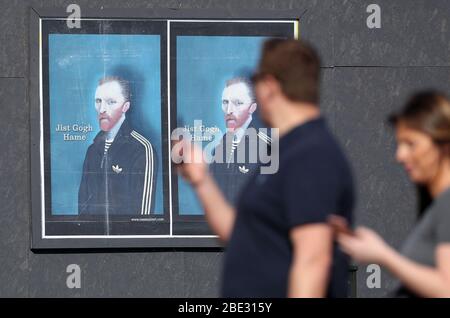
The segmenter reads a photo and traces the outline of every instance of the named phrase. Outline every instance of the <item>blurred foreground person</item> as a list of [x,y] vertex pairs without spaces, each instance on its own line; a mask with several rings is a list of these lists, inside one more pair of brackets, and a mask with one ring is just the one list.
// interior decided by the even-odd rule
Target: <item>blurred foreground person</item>
[[[273,39],[265,43],[258,70],[252,78],[262,119],[268,126],[278,128],[278,136],[272,136],[272,141],[279,137],[279,156],[275,156],[274,141],[271,146],[272,160],[279,160],[278,170],[270,175],[255,171],[240,193],[236,210],[226,200],[209,173],[204,162],[184,163],[179,166],[179,170],[192,185],[203,205],[209,225],[227,246],[222,281],[222,297],[347,297],[348,270],[348,257],[333,244],[333,228],[327,224],[328,215],[339,214],[350,224],[353,205],[353,184],[349,165],[318,107],[319,100],[320,62],[314,50],[300,41]],[[201,150],[184,143],[189,151],[182,152],[187,162],[192,157],[201,155]]]
[[399,281],[398,285],[390,296],[399,297],[450,297],[450,101],[444,94],[436,92],[421,92],[411,98],[402,111],[391,116],[390,121],[394,126],[396,131],[397,147],[396,157],[398,162],[402,164],[407,172],[411,181],[417,184],[420,204],[420,210],[418,223],[404,244],[399,253],[385,243],[381,237],[370,229],[361,227],[352,234],[341,219],[334,223],[339,229],[338,240],[344,250],[359,262],[370,263],[376,263],[388,269]]

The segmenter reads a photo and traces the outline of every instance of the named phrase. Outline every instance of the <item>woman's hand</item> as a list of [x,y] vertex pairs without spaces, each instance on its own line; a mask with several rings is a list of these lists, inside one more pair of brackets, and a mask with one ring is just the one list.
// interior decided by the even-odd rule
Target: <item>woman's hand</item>
[[365,227],[360,227],[355,230],[354,235],[339,233],[337,236],[337,240],[340,245],[342,250],[358,262],[363,263],[376,263],[382,265],[391,250],[390,246],[374,231]]

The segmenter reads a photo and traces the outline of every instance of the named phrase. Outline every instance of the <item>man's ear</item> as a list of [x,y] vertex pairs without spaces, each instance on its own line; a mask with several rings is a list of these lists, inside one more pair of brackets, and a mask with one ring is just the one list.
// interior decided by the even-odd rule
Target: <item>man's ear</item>
[[280,93],[281,89],[279,82],[272,76],[271,75],[267,75],[261,82],[261,89],[263,93],[261,97],[260,95],[261,100],[264,100],[267,104],[267,101],[272,100],[276,95]]
[[128,101],[124,103],[122,107],[122,112],[125,113],[129,110],[130,106],[130,102]]
[[269,95],[271,96],[275,94],[277,94],[281,92],[281,87],[279,81],[274,77],[270,75],[266,77],[266,83],[268,90],[270,93]]
[[251,114],[257,109],[257,103],[255,102],[253,102],[250,106],[248,111],[250,115]]

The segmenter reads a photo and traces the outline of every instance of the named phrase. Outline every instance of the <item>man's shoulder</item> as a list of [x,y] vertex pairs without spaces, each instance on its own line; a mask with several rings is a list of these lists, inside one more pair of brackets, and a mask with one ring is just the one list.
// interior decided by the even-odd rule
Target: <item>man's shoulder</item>
[[130,138],[130,142],[134,145],[139,147],[140,148],[151,147],[152,145],[150,141],[140,133],[133,129],[130,132],[129,136]]
[[272,140],[271,133],[270,129],[264,128],[259,128],[261,129],[256,129],[256,134],[258,138],[260,141],[269,145],[271,145]]
[[284,157],[286,163],[292,163],[300,166],[303,162],[308,162],[317,163],[317,165],[326,165],[332,167],[342,168],[342,166],[348,166],[349,164],[345,154],[341,147],[338,140],[329,132],[325,131],[311,137],[306,140],[302,140],[296,143],[291,145],[289,149],[288,148]]
[[151,143],[148,139],[138,132],[134,130],[131,130],[129,134],[129,147],[132,147],[134,151],[147,152],[152,152],[153,148]]

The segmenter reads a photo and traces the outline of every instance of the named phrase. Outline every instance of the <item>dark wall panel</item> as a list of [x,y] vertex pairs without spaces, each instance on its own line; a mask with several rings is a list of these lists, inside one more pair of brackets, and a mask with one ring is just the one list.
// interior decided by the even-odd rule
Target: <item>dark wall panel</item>
[[29,163],[28,109],[26,99],[26,79],[0,78],[0,108],[2,112],[0,119],[0,126],[2,130],[0,137],[0,146],[2,150],[0,157],[0,260],[1,267],[0,274],[0,296],[27,296],[29,286],[28,281],[30,268],[29,263],[30,201],[29,180],[30,176]]
[[[364,0],[350,0],[348,1],[335,1],[336,25],[334,36],[335,50],[335,65],[340,66],[450,66],[450,57],[448,53],[450,49],[450,6],[447,0],[380,0],[376,1]],[[366,25],[366,21],[370,13],[366,13],[367,6],[373,3],[379,4],[381,11],[381,29],[369,29]]]

